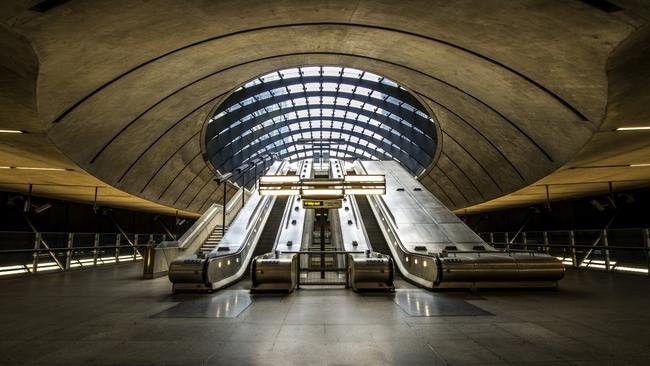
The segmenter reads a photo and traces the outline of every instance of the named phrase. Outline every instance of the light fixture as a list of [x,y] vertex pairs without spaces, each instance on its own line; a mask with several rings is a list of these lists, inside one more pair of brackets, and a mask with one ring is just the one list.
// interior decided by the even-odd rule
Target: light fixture
[[385,176],[383,175],[346,175],[344,179],[346,183],[347,182],[370,182],[374,183],[379,182],[385,182]]
[[357,195],[381,195],[385,194],[385,190],[383,189],[346,189],[345,192],[346,194]]
[[50,171],[73,171],[73,169],[57,168],[37,167],[24,167],[4,166],[0,166],[0,169],[8,169],[25,170],[29,170]]
[[26,132],[20,130],[16,130],[0,129],[0,133],[17,134],[21,134]]
[[650,130],[650,126],[641,126],[637,127],[622,127],[616,128],[616,131],[626,131],[645,130]]
[[263,196],[267,195],[272,196],[294,195],[299,194],[299,190],[286,189],[259,189],[259,194]]
[[650,165],[650,163],[639,163],[637,164],[631,164],[628,166],[633,167],[649,167]]
[[640,273],[648,273],[648,269],[632,267],[618,266],[616,266],[615,269],[619,271],[635,272]]
[[341,189],[304,189],[302,193],[303,196],[339,196],[343,195],[343,190]]
[[295,175],[291,175],[293,176],[261,176],[258,181],[262,184],[271,184],[269,183],[276,184],[293,183],[297,183],[300,181],[300,177]]

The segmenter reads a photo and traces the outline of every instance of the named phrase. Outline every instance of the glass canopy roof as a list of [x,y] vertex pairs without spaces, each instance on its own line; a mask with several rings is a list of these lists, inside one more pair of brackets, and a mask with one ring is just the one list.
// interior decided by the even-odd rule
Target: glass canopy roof
[[205,135],[206,157],[222,175],[234,171],[235,181],[242,173],[247,184],[272,160],[288,158],[293,161],[308,158],[328,157],[346,160],[396,160],[415,175],[420,175],[433,160],[437,142],[435,122],[418,100],[408,91],[389,79],[369,72],[351,68],[324,66],[311,66],[279,70],[251,80],[233,92],[217,109],[208,122]]

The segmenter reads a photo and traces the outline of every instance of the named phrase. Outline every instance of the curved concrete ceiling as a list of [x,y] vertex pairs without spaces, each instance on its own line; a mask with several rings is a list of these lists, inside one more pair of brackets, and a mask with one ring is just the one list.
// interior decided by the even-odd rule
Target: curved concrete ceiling
[[[46,132],[43,137],[80,168],[113,187],[143,199],[190,212],[200,212],[222,195],[213,180],[213,173],[201,156],[201,131],[206,119],[231,90],[257,75],[278,69],[304,65],[340,65],[371,71],[400,83],[419,96],[435,115],[441,129],[439,158],[420,181],[453,209],[489,203],[515,192],[570,168],[567,163],[585,153],[608,112],[612,78],[630,78],[623,72],[606,74],[609,57],[618,45],[646,22],[641,11],[606,12],[579,1],[549,2],[540,0],[463,2],[395,1],[286,1],[269,3],[249,1],[74,1],[66,2],[46,12],[29,11],[19,0],[3,3],[3,48],[12,52],[1,61],[26,92],[9,101],[21,116],[20,129]],[[628,123],[628,114],[638,112],[634,107],[621,105],[617,123]],[[639,45],[632,45],[631,55],[638,53]]]

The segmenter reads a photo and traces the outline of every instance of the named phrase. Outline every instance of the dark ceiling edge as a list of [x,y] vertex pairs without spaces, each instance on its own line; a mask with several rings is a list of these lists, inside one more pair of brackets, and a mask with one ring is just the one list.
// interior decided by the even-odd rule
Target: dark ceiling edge
[[477,52],[450,42],[440,39],[419,34],[412,32],[387,27],[372,25],[335,22],[308,22],[304,23],[289,23],[248,29],[209,38],[186,45],[162,54],[138,65],[118,75],[100,86],[64,110],[53,122],[58,123],[81,104],[88,99],[112,83],[132,72],[149,64],[180,51],[205,43],[220,39],[242,34],[274,29],[297,27],[316,26],[333,26],[356,27],[382,30],[420,38],[446,45],[453,48],[460,50],[477,57],[502,68],[514,74],[548,94],[565,107],[570,110],[583,121],[589,121],[589,119],[576,108],[557,94],[538,82],[511,67]]
[[[215,194],[220,187],[221,186],[217,185],[203,202],[198,208],[199,211],[203,210],[204,206],[205,206]],[[221,196],[222,198],[222,195]]]
[[[162,198],[170,187],[188,166],[191,165],[194,160],[201,155],[200,150],[189,162],[185,162],[184,166],[183,166],[160,194],[158,199],[162,199]],[[156,172],[149,180],[145,186],[141,191],[142,194],[144,191],[157,174],[161,171],[172,158],[176,156],[180,150],[184,149],[187,146],[192,146],[187,144],[190,140],[196,136],[195,133],[186,143],[181,145],[166,161],[166,162],[162,164]]]
[[221,96],[217,96],[202,104],[182,117],[177,121],[169,127],[145,149],[139,154],[139,155],[132,163],[123,173],[117,181],[119,183],[129,172],[135,165],[151,148],[154,145],[162,138],[167,134],[181,122],[193,114],[197,112],[202,108],[213,102]]
[[503,193],[503,189],[501,187],[490,173],[473,154],[470,152],[452,136],[447,131],[443,131],[444,135],[448,137],[458,146],[469,156],[474,160],[483,171],[490,179],[492,181],[499,191]]
[[[140,189],[140,193],[143,193],[160,172],[169,162],[179,151],[183,150],[192,139],[195,138],[198,132],[188,138],[183,144],[179,144],[178,149],[171,154],[164,163],[161,164],[158,168],[155,173],[153,173],[145,185]],[[166,188],[158,199],[160,199],[167,189]],[[190,161],[197,159],[195,155]],[[197,156],[201,154],[200,151]]]
[[174,200],[173,205],[176,205],[178,201],[183,195],[186,191],[192,184],[207,168],[207,166],[204,166],[194,177],[185,187],[177,197],[175,201]]
[[429,100],[450,113],[468,126],[478,134],[495,150],[499,153],[502,157],[511,167],[517,174],[525,183],[526,179],[525,178],[514,164],[497,146],[471,123],[459,115],[453,110],[438,102],[425,96]]
[[[209,184],[214,182],[211,178],[210,180],[211,175],[211,171],[206,167],[196,176],[199,177],[203,182],[203,183],[194,195],[189,201],[187,205],[185,206],[187,210],[192,203],[203,189]],[[202,176],[207,169],[208,175],[205,179],[200,175]]]
[[440,184],[433,179],[431,178],[432,183],[436,186],[438,187],[438,189],[452,206],[458,206],[456,202],[454,201]]
[[456,162],[447,154],[443,152],[442,155],[443,156],[450,161],[455,168],[460,172],[473,187],[479,195],[481,199],[485,200],[486,199],[483,193],[477,186],[473,180],[466,174],[464,170],[460,168]]
[[467,205],[470,201],[465,194],[458,186],[455,181],[451,179],[443,169],[442,170],[438,164],[434,169],[433,172],[435,173],[436,169],[450,182],[452,187],[457,191],[464,200]]

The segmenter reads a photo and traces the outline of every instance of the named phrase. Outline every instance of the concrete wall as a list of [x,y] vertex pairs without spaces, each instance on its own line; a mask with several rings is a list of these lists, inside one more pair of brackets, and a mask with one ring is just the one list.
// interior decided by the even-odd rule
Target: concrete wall
[[419,95],[440,121],[442,150],[421,181],[452,210],[508,194],[541,179],[573,158],[602,123],[608,99],[607,59],[616,46],[634,32],[637,24],[620,15],[613,15],[577,1],[385,1],[189,1],[72,1],[44,13],[15,10],[5,23],[28,38],[38,56],[39,70],[37,89],[38,113],[52,142],[80,167],[111,185],[142,198],[187,211],[201,212],[221,195],[201,154],[201,128],[210,112],[229,91],[253,77],[275,69],[299,65],[330,64],[361,68],[389,77]]

